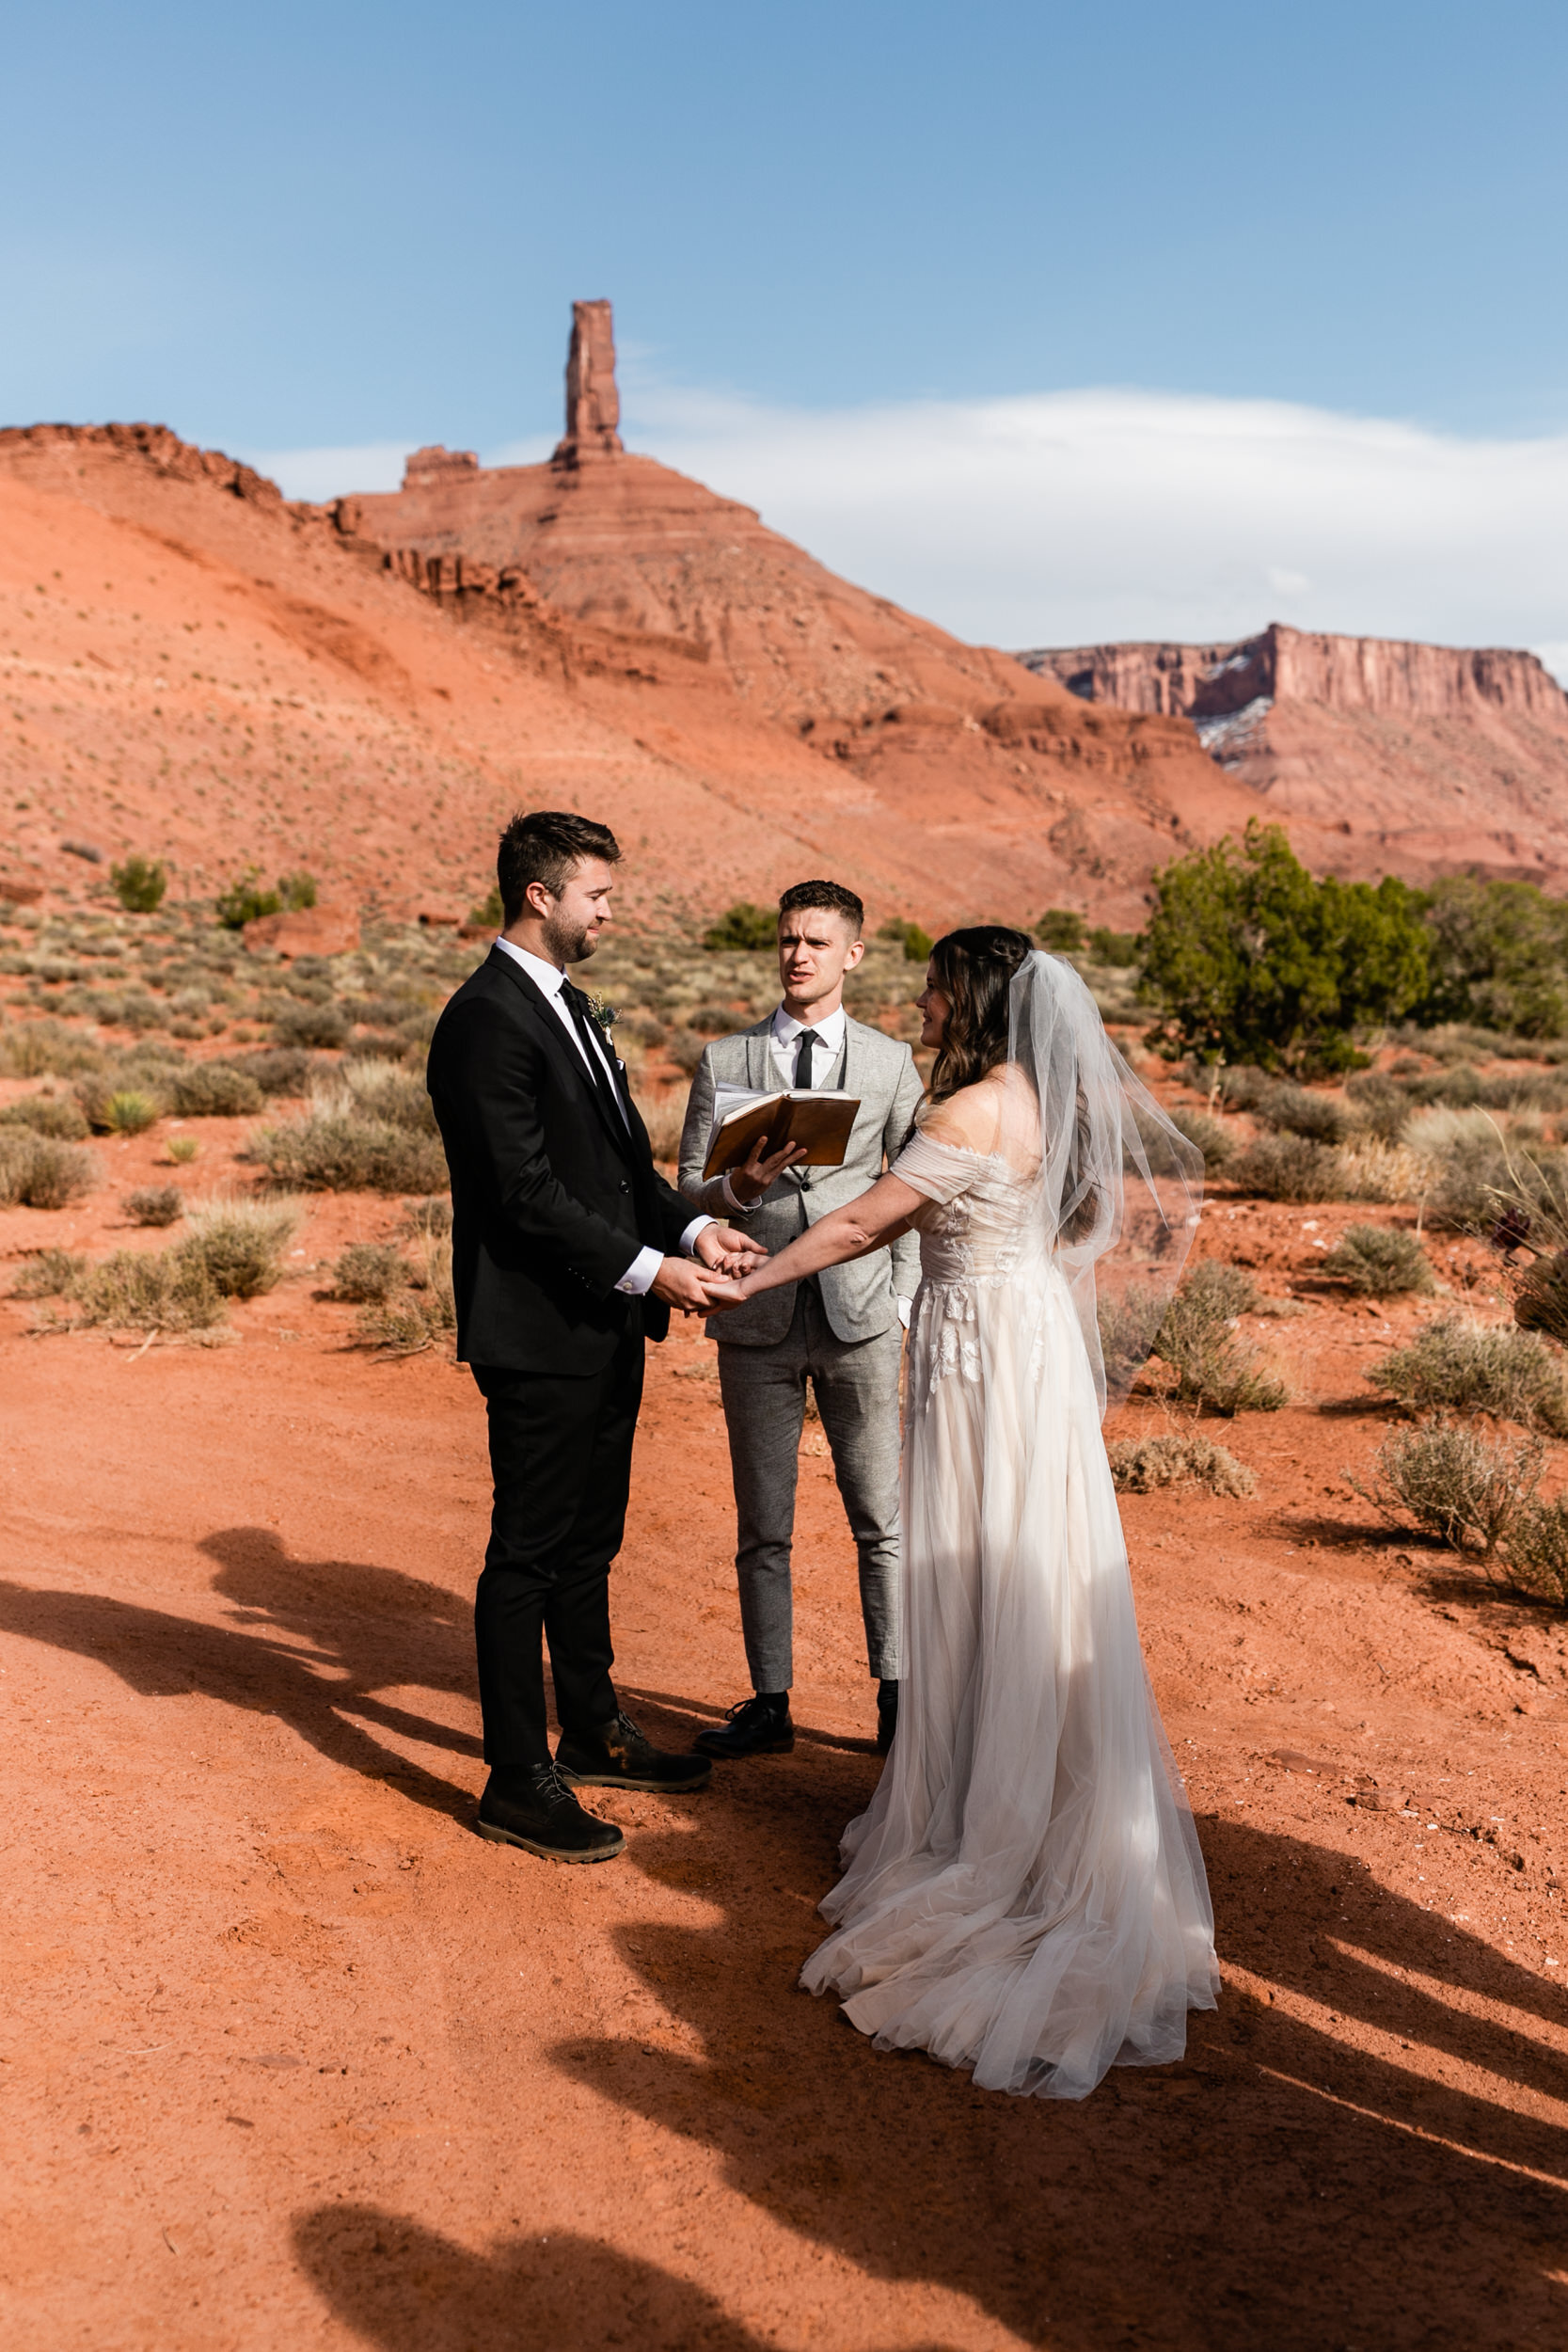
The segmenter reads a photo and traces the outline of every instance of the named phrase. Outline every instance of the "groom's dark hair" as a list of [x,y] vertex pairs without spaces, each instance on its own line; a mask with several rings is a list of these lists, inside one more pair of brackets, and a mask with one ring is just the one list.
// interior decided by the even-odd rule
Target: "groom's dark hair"
[[529,884],[537,881],[557,897],[578,866],[592,858],[616,865],[622,856],[619,845],[608,827],[572,812],[543,810],[515,815],[499,838],[497,865],[498,884],[507,927],[522,914]]
[[779,899],[779,916],[795,910],[821,910],[834,912],[848,925],[852,940],[860,938],[863,930],[864,909],[860,898],[846,887],[829,880],[814,880],[789,886]]

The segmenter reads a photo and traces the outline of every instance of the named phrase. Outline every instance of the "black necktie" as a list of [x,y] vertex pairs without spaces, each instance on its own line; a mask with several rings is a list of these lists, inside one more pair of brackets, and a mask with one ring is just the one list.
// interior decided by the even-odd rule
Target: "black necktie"
[[800,1033],[792,1085],[798,1089],[810,1090],[813,1086],[813,1060],[814,1049],[821,1041],[816,1031],[807,1028]]
[[588,1009],[588,997],[570,981],[563,981],[562,991],[592,1074],[614,1102],[617,1115],[626,1119],[617,1089],[611,1078],[606,1056],[597,1045]]

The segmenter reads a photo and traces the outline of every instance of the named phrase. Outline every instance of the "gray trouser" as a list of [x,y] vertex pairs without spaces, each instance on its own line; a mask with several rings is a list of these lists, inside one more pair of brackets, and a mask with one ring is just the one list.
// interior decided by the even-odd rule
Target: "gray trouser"
[[800,1282],[792,1321],[784,1340],[761,1347],[721,1343],[718,1349],[721,1390],[728,1431],[737,1520],[736,1565],[744,1640],[754,1691],[786,1692],[793,1683],[791,1556],[800,1448],[809,1375],[858,1555],[860,1592],[871,1676],[895,1680],[900,1674],[898,1565],[899,1454],[898,1386],[902,1334],[897,1325],[876,1338],[847,1343],[834,1337],[814,1283]]

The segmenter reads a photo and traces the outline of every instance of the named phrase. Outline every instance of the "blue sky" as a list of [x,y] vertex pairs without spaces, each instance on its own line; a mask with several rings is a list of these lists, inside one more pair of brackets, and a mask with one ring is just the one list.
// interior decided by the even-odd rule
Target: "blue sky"
[[[1081,543],[1053,547],[1046,460],[1037,586],[986,609],[970,588],[990,541],[967,548],[944,589],[940,545],[911,573],[895,531],[849,533],[836,560],[895,564],[940,618],[1043,639],[1073,617],[1172,632],[1274,595],[1346,608],[1341,626],[1508,635],[1568,648],[1560,456],[1568,423],[1568,304],[1563,301],[1568,9],[1540,6],[1210,7],[945,5],[644,6],[276,5],[264,11],[57,4],[8,24],[0,161],[0,418],[157,418],[199,441],[272,457],[293,488],[320,487],[301,452],[341,451],[364,487],[417,441],[528,452],[556,433],[568,305],[575,294],[614,298],[633,439],[704,453],[787,530],[808,514],[823,554],[821,507],[788,490],[780,447],[891,415],[945,421],[888,498],[915,503],[955,421],[1032,401],[1046,443],[1059,395],[1133,389],[1179,426],[1194,402],[1280,405],[1329,435],[1352,420],[1416,435],[1473,522],[1475,451],[1542,452],[1539,564],[1512,538],[1497,564],[1498,629],[1486,631],[1470,540],[1436,534],[1459,596],[1433,596],[1430,532],[1402,588],[1355,551],[1362,494],[1346,492],[1346,562],[1295,560],[1263,530],[1227,588],[1209,595],[1201,545],[1183,596],[1106,512],[1130,564],[1124,599],[1071,594]],[[984,494],[1007,505],[1006,467]]]

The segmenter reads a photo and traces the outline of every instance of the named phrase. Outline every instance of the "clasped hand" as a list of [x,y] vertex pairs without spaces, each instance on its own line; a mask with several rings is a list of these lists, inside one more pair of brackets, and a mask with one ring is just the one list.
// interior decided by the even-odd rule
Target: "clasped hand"
[[768,1254],[761,1243],[727,1224],[709,1223],[693,1241],[694,1260],[666,1255],[650,1287],[652,1295],[685,1314],[705,1313],[740,1303],[739,1281]]

